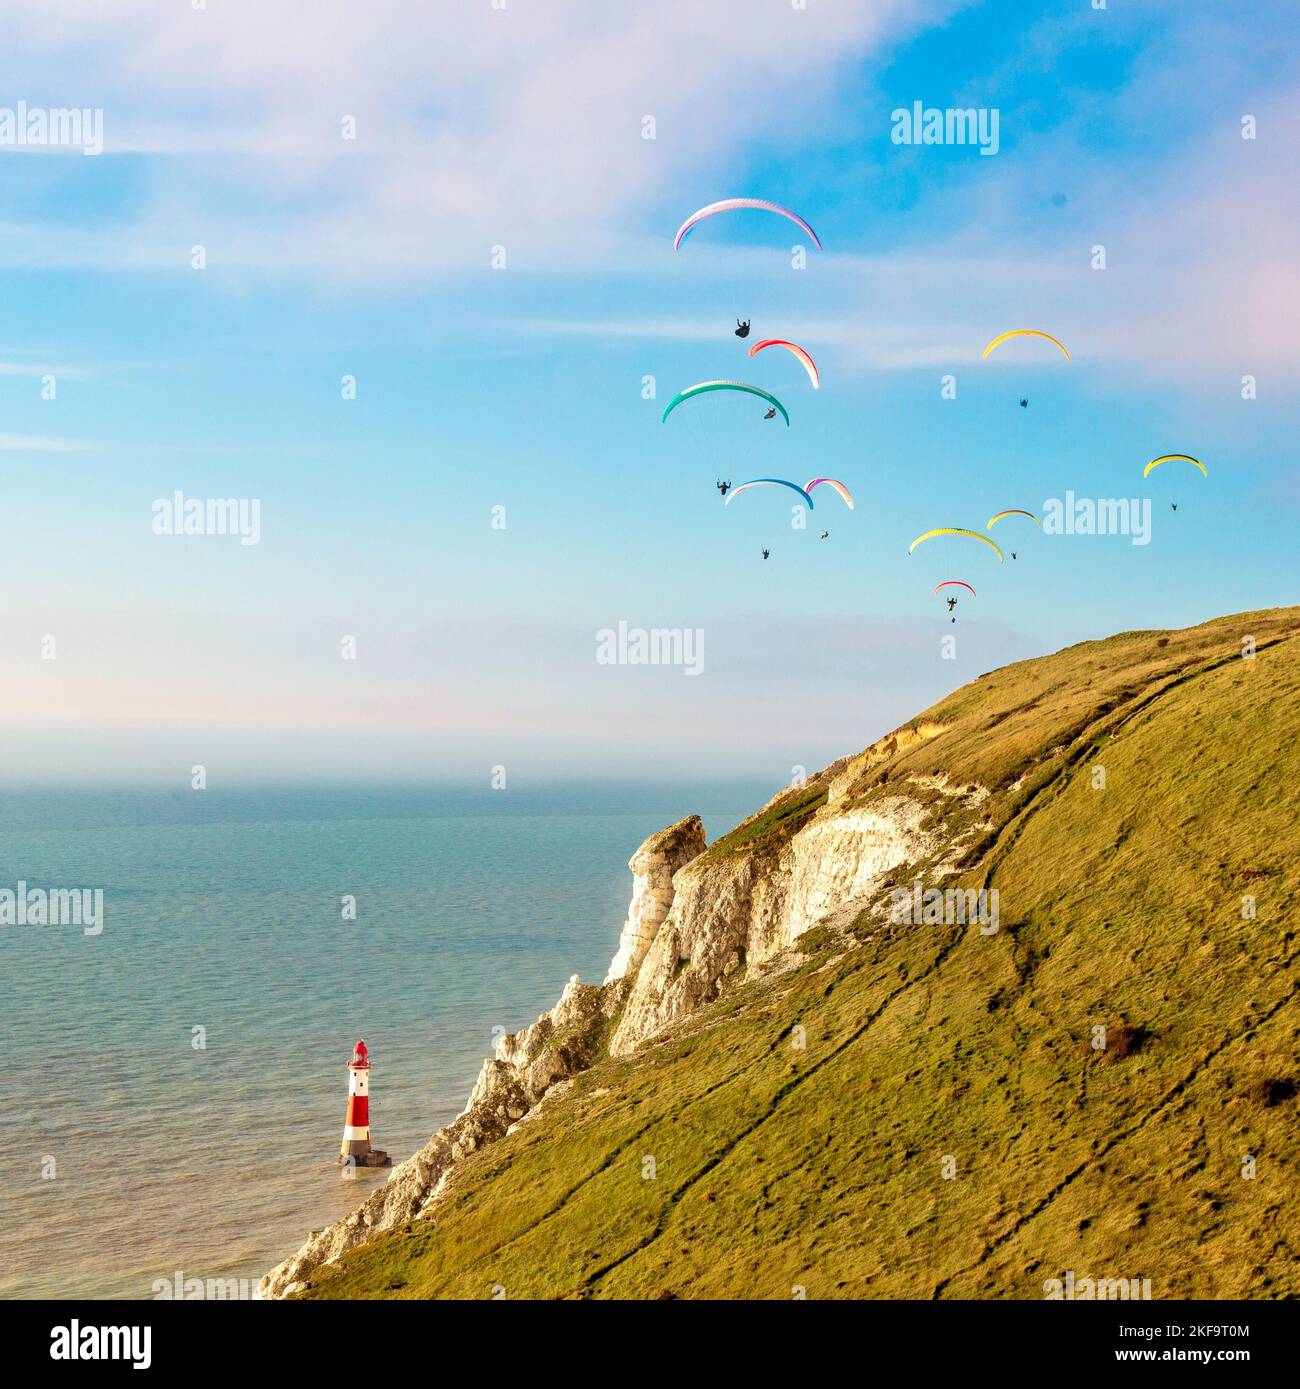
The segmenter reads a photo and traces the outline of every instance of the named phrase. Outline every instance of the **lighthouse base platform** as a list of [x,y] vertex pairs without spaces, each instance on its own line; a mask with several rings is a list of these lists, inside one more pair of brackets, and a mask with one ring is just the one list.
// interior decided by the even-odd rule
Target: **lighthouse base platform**
[[339,1166],[352,1166],[366,1168],[379,1168],[392,1166],[392,1162],[388,1153],[380,1150],[371,1150],[367,1152],[348,1156],[339,1155]]

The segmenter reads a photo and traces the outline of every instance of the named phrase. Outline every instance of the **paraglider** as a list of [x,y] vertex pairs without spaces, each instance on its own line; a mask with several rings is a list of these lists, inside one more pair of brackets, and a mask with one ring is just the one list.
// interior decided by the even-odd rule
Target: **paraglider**
[[972,530],[961,528],[944,527],[928,531],[917,537],[909,546],[908,553],[913,553],[917,546],[923,542],[932,538],[945,535],[951,535],[967,537],[981,542],[989,546],[997,555],[1000,563],[1004,561],[1003,553],[998,545],[986,536]]
[[1006,331],[993,339],[986,347],[982,355],[986,360],[991,352],[1001,344],[1013,338],[1023,336],[1031,336],[1044,339],[1054,344],[1062,353],[1067,361],[1071,360],[1069,352],[1059,340],[1046,332],[1032,329],[1016,329]]
[[1027,408],[1029,402],[1027,398],[1021,397],[1019,403],[1022,408]]
[[794,223],[809,236],[818,249],[822,249],[821,242],[809,224],[794,212],[770,201],[750,198],[731,198],[712,203],[698,210],[685,220],[675,236],[674,248],[679,249],[686,236],[701,222],[718,214],[735,210],[748,209],[762,210],[778,214]]
[[761,552],[763,560],[767,560],[769,558],[770,552],[767,548],[763,548]]
[[731,487],[730,480],[723,480],[719,479],[716,483],[717,489],[724,499]]
[[[951,587],[961,587],[970,592],[972,596],[977,596],[972,586],[964,581],[946,580],[935,585],[932,592],[937,595],[943,589]],[[948,613],[953,614],[958,603],[957,596],[948,596],[945,598]],[[955,615],[951,619],[955,623]]]
[[849,509],[854,509],[854,504],[852,496],[847,487],[841,482],[835,479],[817,477],[806,483],[804,490],[809,494],[816,486],[824,484],[830,487],[839,494]]
[[1177,460],[1186,461],[1199,468],[1203,475],[1208,476],[1207,468],[1201,461],[1189,455],[1183,454],[1171,454],[1158,457],[1146,464],[1143,475],[1145,479],[1155,468],[1166,462]]
[[674,396],[665,409],[661,418],[664,423],[671,413],[683,402],[701,394],[723,390],[746,392],[762,398],[780,412],[788,427],[790,422],[788,413],[783,405],[770,393],[750,384],[733,381],[720,380],[699,383],[682,390]]
[[829,530],[822,532],[820,536],[820,540],[826,540],[829,536]]
[[813,389],[819,389],[819,373],[815,363],[807,351],[795,343],[781,339],[765,339],[751,346],[748,355],[754,357],[761,351],[773,346],[784,347],[801,362],[809,376]]
[[1015,515],[1027,517],[1041,528],[1041,524],[1033,513],[1022,509],[1010,509],[997,512],[989,519],[986,529],[991,529],[996,522],[1006,517]]
[[726,505],[730,505],[731,501],[742,492],[751,488],[764,485],[776,485],[788,488],[799,494],[807,504],[810,509],[814,509],[814,504],[811,498],[805,490],[792,482],[786,480],[770,478],[761,478],[751,480],[731,489],[730,495],[726,499]]
[[770,408],[763,416],[764,420],[769,420],[774,418],[776,414],[775,408]]
[[751,325],[750,320],[743,320],[737,319],[737,327],[735,330],[735,336],[742,339],[746,338],[749,334]]

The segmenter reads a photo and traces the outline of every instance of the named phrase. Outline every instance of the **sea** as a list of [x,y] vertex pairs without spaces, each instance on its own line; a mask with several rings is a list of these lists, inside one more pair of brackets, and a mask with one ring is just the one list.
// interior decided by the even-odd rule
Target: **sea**
[[150,1298],[193,1279],[256,1280],[318,1229],[350,1212],[388,1173],[338,1169],[350,1054],[361,1037],[370,1049],[372,1142],[400,1162],[462,1110],[497,1028],[512,1032],[552,1006],[571,974],[599,983],[614,952],[632,887],[626,861],[646,836],[689,813],[702,814],[710,841],[758,808],[776,787],[736,784],[563,785],[497,792],[461,787],[258,787],[204,791],[144,788],[0,791],[0,889],[102,889],[102,930],[80,924],[0,923],[0,1046],[9,1116],[0,1134],[0,1297]]

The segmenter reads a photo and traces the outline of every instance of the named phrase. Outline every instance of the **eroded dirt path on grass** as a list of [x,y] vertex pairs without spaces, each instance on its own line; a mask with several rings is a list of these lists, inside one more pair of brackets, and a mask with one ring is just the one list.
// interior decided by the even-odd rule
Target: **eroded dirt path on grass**
[[684,1197],[776,1115],[788,1098],[862,1039],[895,1002],[934,974],[966,937],[964,932],[957,932],[940,949],[927,967],[892,990],[857,1028],[813,1064],[780,1087],[757,1118],[739,1131],[670,1194],[652,1231],[633,1247],[589,1275],[584,1284],[586,1290],[594,1292],[608,1275],[652,1246],[668,1229]]
[[[611,1274],[652,1247],[670,1228],[684,1198],[777,1115],[791,1095],[861,1041],[892,1006],[917,986],[928,985],[968,935],[961,931],[941,946],[928,967],[891,990],[859,1027],[806,1070],[791,1079],[775,1093],[762,1113],[737,1133],[671,1193],[647,1237],[588,1276],[583,1286],[588,1293],[596,1292]],[[985,856],[981,885],[987,887],[1033,816],[1055,803],[1081,765],[1100,748],[1103,739],[1115,736],[1126,724],[1147,713],[1172,692],[1242,659],[1237,651],[1171,677],[1087,723],[1074,737],[1072,749],[1057,772],[1035,791],[1001,831]],[[1237,1039],[1235,1032],[1221,1039],[1138,1120],[1110,1138],[1105,1145],[1055,1183],[1026,1214],[987,1247],[975,1263],[939,1281],[931,1295],[937,1298],[954,1280],[974,1270],[1040,1214],[1085,1171],[1167,1109],[1214,1059]],[[1295,995],[1295,987],[1251,1025],[1263,1025]],[[1289,634],[1258,644],[1258,653],[1293,639]]]
[[[1128,723],[1147,712],[1170,692],[1243,659],[1240,652],[1233,652],[1166,679],[1158,687],[1119,705],[1085,724],[1072,740],[1073,748],[1065,757],[1057,772],[1034,790],[999,833],[984,857],[980,888],[989,888],[998,867],[1014,848],[1031,818],[1043,809],[1050,807],[1069,785],[1080,764],[1097,751],[1104,737],[1113,737]],[[1295,639],[1289,633],[1258,643],[1257,654]]]
[[[1069,785],[1072,774],[1101,744],[1102,738],[1116,736],[1122,728],[1150,710],[1168,694],[1243,659],[1238,651],[1165,680],[1157,689],[1102,716],[1076,736],[1077,748],[1069,755],[1058,772],[1032,794],[991,848],[980,885],[988,887],[1000,863],[1004,861],[1034,815],[1052,806]],[[988,1244],[976,1261],[936,1282],[930,1297],[939,1298],[955,1281],[976,1271],[1042,1213],[1083,1174],[1096,1167],[1100,1160],[1161,1116],[1216,1059],[1246,1034],[1270,1021],[1280,1010],[1297,997],[1295,985],[1260,1016],[1243,1024],[1241,1032],[1229,1032],[1200,1058],[1191,1069],[1134,1122],[1114,1136],[1045,1192],[1029,1211]],[[1257,653],[1284,644],[1295,638],[1289,633],[1257,645]],[[1278,973],[1292,969],[1294,953],[1279,962]]]
[[[624,1140],[613,1147],[598,1164],[587,1171],[528,1224],[492,1250],[493,1256],[499,1256],[534,1234],[543,1226],[563,1213],[572,1200],[583,1192],[589,1184],[611,1169],[622,1157],[638,1146],[645,1136],[666,1121],[667,1116],[660,1114],[651,1118]],[[691,1096],[686,1103],[692,1105],[708,1099],[712,1095],[744,1077],[752,1063],[745,1061],[736,1069]],[[772,1040],[767,1050],[769,1058],[781,1042],[783,1033]]]

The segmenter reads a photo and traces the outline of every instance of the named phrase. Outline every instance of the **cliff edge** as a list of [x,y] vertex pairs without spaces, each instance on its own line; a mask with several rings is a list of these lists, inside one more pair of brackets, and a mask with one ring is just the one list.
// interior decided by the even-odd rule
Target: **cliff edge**
[[468,1107],[348,1218],[319,1233],[263,1280],[263,1295],[414,1297],[908,1296],[1039,1297],[1060,1277],[1151,1278],[1154,1297],[1295,1296],[1300,1229],[1289,1194],[1300,1174],[1294,912],[1300,905],[1300,868],[1291,849],[1300,798],[1300,609],[1228,617],[1183,631],[1129,633],[995,671],[967,685],[894,734],[787,790],[711,846],[694,816],[651,836],[632,857],[633,899],[605,982],[570,981],[557,1005],[486,1060]]

